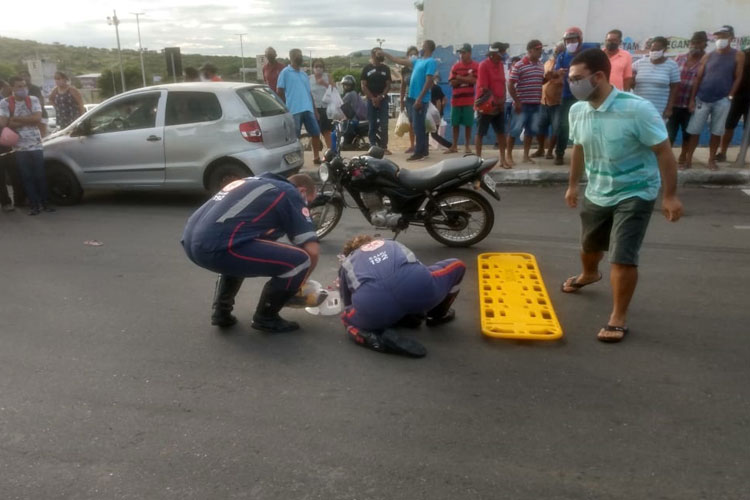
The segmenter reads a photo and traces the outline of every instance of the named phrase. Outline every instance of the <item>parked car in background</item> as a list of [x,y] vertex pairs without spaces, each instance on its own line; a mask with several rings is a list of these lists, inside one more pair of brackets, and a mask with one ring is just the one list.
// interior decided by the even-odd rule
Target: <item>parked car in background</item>
[[47,122],[47,129],[49,134],[56,132],[58,129],[56,121],[56,111],[53,105],[45,105],[45,109],[48,115]]
[[233,180],[270,171],[284,175],[298,171],[303,166],[303,151],[295,132],[294,120],[282,101],[266,85],[225,82],[198,82],[161,85],[138,89],[118,95],[96,106],[65,129],[47,137],[44,142],[45,160],[51,197],[58,204],[73,204],[80,201],[85,191],[97,188],[152,188],[199,189],[215,192]]

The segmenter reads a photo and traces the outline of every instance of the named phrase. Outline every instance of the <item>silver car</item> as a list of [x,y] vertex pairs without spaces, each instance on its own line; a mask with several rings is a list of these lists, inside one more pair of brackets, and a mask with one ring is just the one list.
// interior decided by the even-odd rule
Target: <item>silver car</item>
[[233,179],[270,172],[286,175],[297,171],[303,166],[303,149],[295,133],[294,119],[278,96],[265,85],[224,82],[204,82],[161,85],[139,89],[115,96],[80,117],[65,129],[47,137],[44,142],[44,153],[51,197],[57,204],[74,204],[81,200],[84,190],[99,188],[146,188],[201,189],[215,192]]

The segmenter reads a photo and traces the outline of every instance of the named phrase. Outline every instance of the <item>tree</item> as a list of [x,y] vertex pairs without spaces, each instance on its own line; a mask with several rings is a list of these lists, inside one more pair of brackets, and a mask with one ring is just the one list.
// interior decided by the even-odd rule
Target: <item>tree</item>
[[[118,68],[114,70],[108,69],[103,71],[98,81],[98,87],[103,98],[108,98],[123,91],[121,81],[121,76]],[[124,68],[124,72],[127,90],[130,90],[142,87],[141,69],[138,67],[129,66]]]

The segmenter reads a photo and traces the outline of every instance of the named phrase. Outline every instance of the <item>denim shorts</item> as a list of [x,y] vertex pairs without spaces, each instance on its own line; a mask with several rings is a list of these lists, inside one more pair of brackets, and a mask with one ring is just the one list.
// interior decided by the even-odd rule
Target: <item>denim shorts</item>
[[304,126],[309,136],[314,137],[320,136],[321,132],[318,122],[315,118],[314,112],[309,111],[304,111],[293,115],[295,122],[296,131],[298,138],[301,134],[301,127]]
[[512,116],[510,134],[513,137],[518,138],[524,129],[527,136],[537,136],[539,128],[539,123],[541,116],[541,104],[521,104],[521,112],[517,113],[513,111]]
[[639,259],[639,251],[647,229],[656,200],[647,200],[637,197],[632,197],[621,201],[615,205],[606,207],[595,204],[584,196],[582,209],[580,213],[582,228],[581,242],[583,253],[591,253],[609,251],[609,262],[616,264],[637,266]]
[[688,124],[687,132],[692,135],[699,135],[702,131],[706,122],[710,119],[710,131],[712,135],[720,136],[724,134],[726,121],[731,105],[731,101],[726,97],[711,103],[706,103],[697,98],[695,111]]

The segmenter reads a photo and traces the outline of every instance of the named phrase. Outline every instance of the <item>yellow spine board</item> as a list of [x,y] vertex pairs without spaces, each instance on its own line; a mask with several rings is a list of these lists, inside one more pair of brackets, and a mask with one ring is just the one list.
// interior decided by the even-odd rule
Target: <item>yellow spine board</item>
[[534,255],[523,253],[485,253],[478,256],[478,277],[482,334],[487,336],[508,339],[553,340],[562,338],[563,332],[552,305]]

